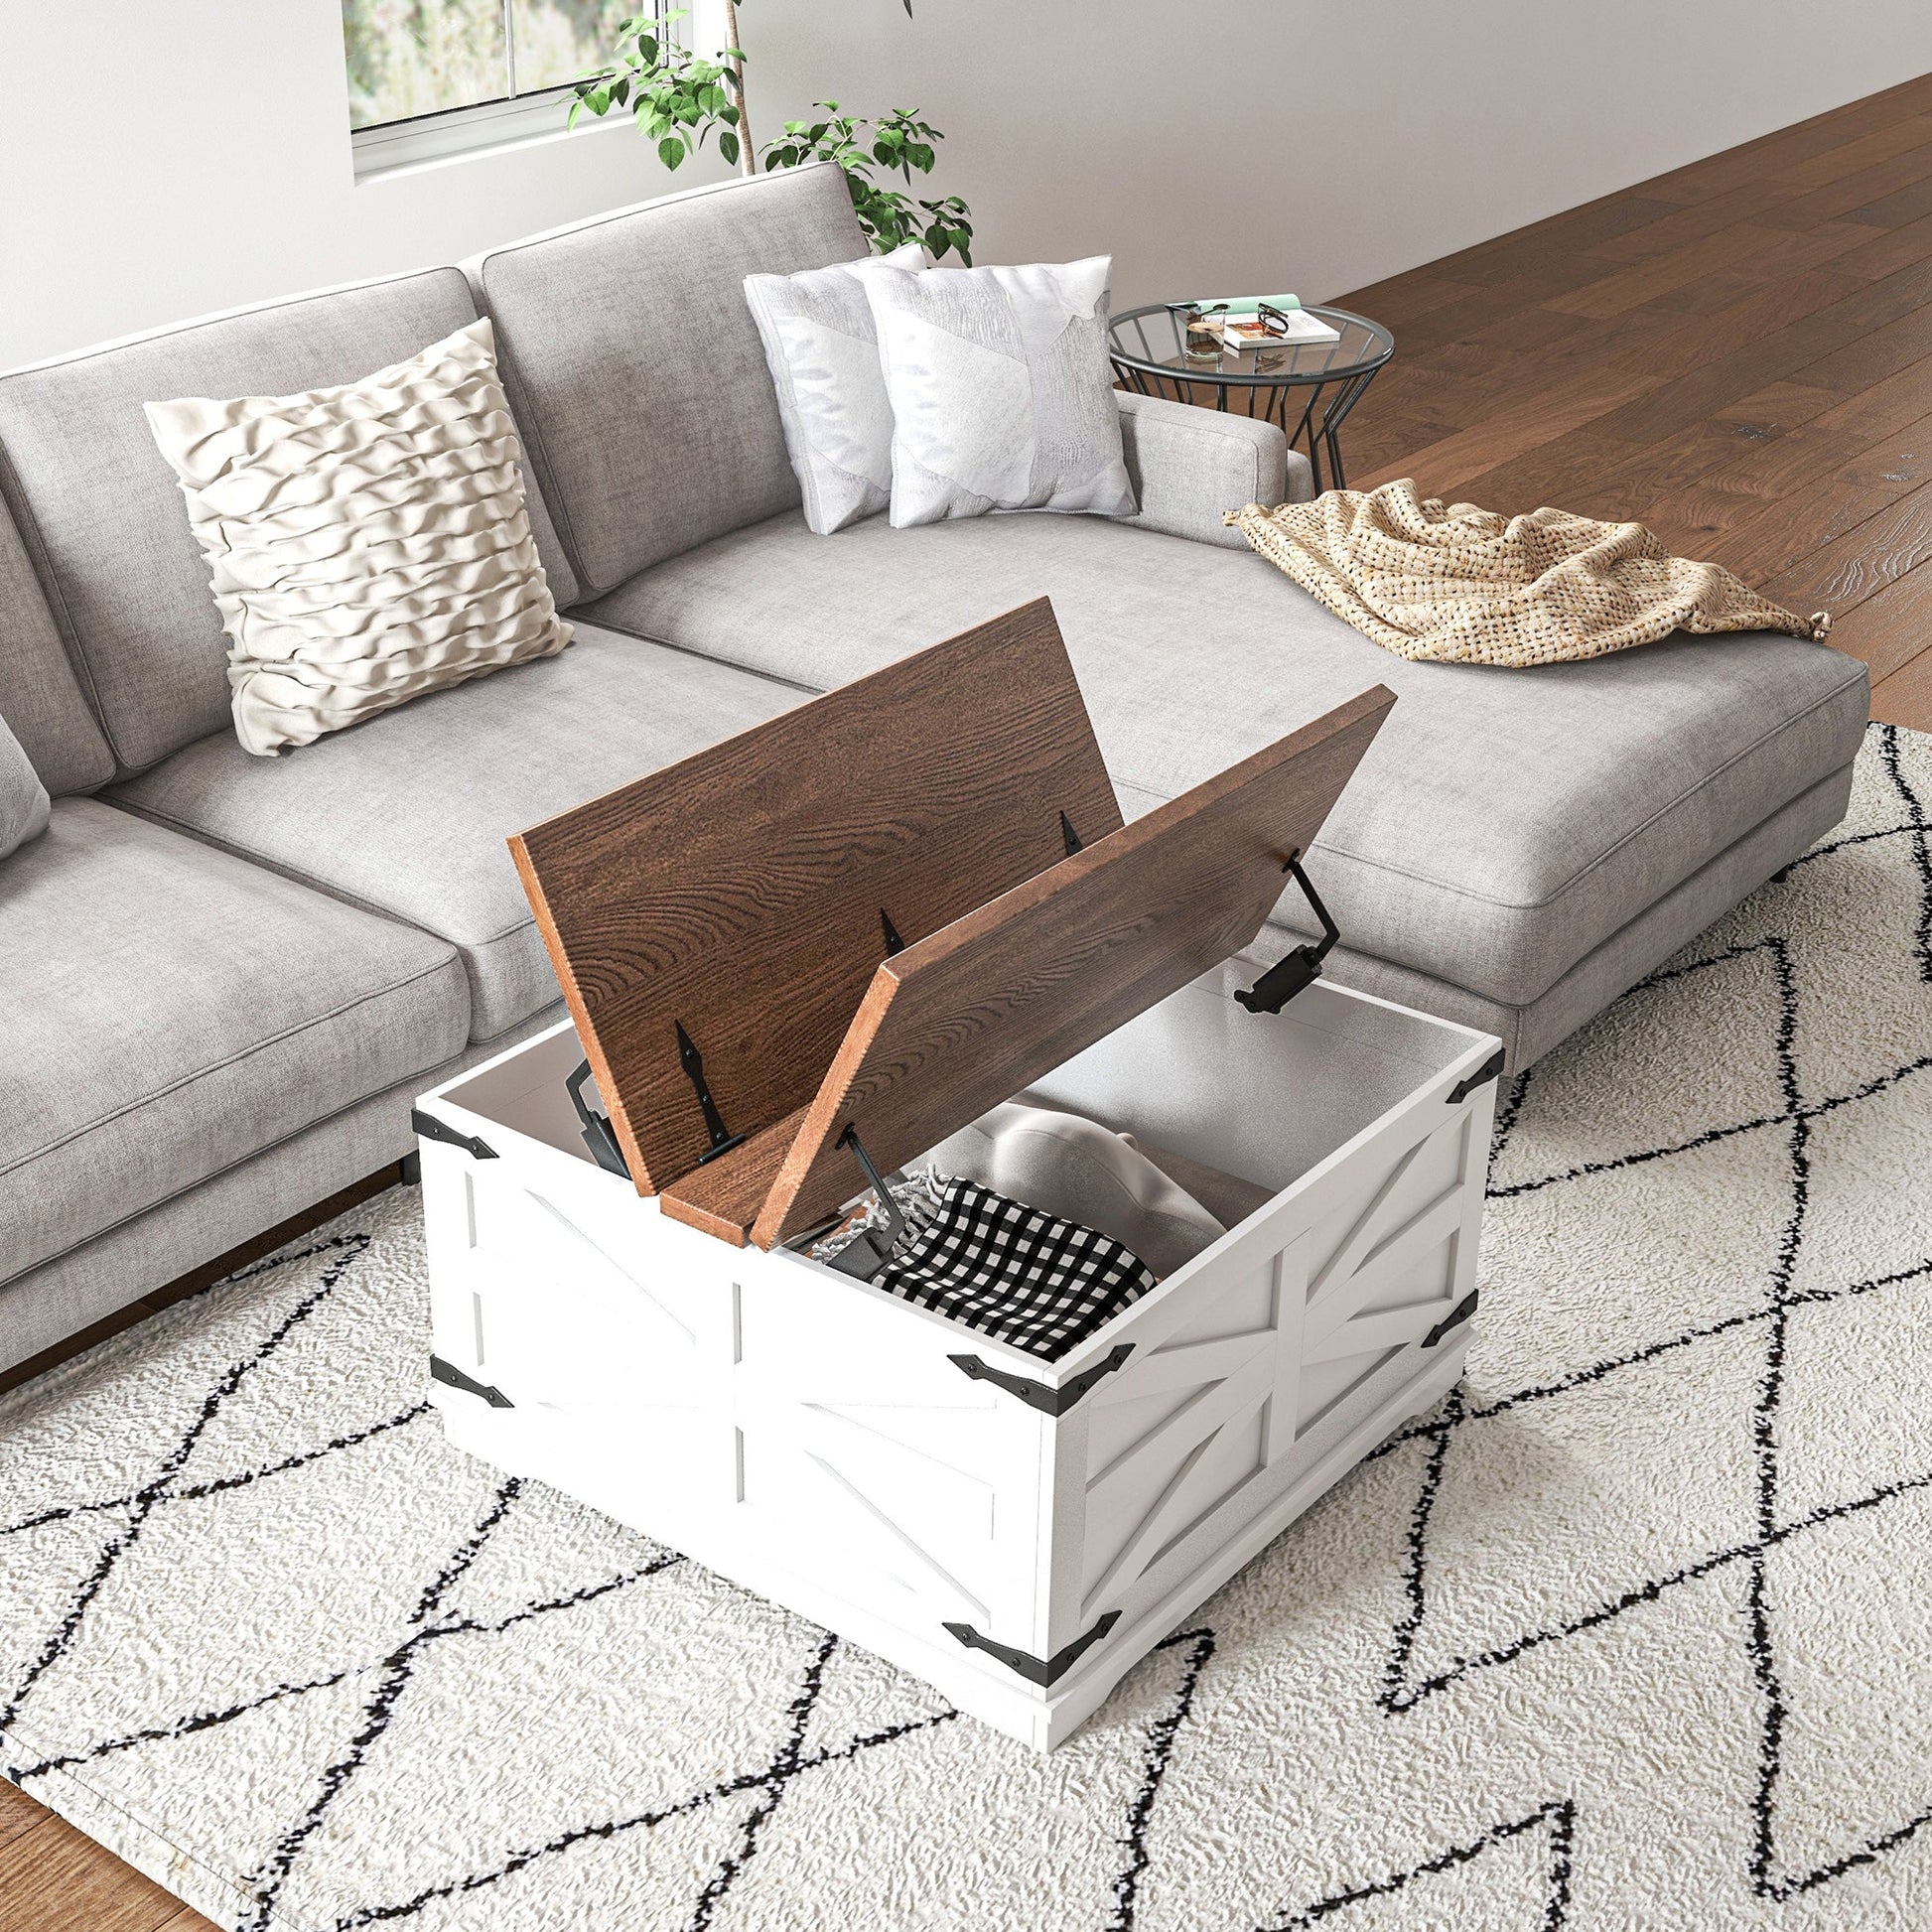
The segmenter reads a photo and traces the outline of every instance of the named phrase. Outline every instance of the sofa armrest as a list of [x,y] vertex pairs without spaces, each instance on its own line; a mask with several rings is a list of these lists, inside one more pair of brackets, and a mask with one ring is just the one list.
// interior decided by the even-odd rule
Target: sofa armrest
[[1284,432],[1273,423],[1127,391],[1117,391],[1125,459],[1141,509],[1127,523],[1181,537],[1236,548],[1248,547],[1239,531],[1223,526],[1222,513],[1256,502],[1306,501],[1313,495],[1312,477],[1307,458],[1289,448]]

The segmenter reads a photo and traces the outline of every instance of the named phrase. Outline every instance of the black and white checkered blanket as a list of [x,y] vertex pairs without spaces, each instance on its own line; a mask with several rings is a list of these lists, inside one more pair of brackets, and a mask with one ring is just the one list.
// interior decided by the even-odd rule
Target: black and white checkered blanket
[[1091,1334],[1155,1284],[1155,1278],[1131,1251],[1115,1240],[956,1177],[946,1181],[935,1214],[875,1278],[878,1285],[1045,1360],[1054,1360]]

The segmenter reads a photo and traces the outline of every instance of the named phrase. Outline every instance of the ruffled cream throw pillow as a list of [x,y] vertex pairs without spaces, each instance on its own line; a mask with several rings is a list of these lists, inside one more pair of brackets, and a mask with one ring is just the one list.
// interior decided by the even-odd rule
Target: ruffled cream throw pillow
[[520,446],[495,365],[490,323],[482,319],[409,358],[356,382],[285,397],[188,398],[146,405],[155,441],[179,477],[193,529],[210,566],[214,598],[229,641],[229,675],[237,736],[245,750],[262,755],[301,745],[427,692],[563,649],[572,632],[558,618],[526,514]]
[[50,797],[27,754],[4,721],[0,717],[0,860],[46,831],[50,821]]

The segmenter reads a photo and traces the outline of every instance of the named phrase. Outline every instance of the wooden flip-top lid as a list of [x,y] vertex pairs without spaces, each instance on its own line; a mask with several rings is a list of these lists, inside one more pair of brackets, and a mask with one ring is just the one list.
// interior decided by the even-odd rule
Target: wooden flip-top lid
[[752,1240],[764,1249],[817,1224],[860,1189],[860,1172],[844,1138],[850,1129],[882,1173],[900,1166],[1252,941],[1282,894],[1286,861],[1307,850],[1395,699],[1379,685],[1130,825],[1092,844],[881,964],[815,1097],[799,1123],[752,1228]]
[[[774,720],[511,837],[511,850],[635,1186],[650,1194],[682,1180],[745,1190],[743,1154],[768,1149],[779,1126],[813,1100],[890,940],[915,943],[1065,857],[1067,825],[1088,842],[1117,830],[1122,817],[1049,605],[1042,599],[780,715]],[[683,1045],[688,1040],[721,1123],[744,1146],[716,1160]],[[763,1189],[735,1228],[742,1242]]]
[[769,1247],[822,1222],[863,1185],[848,1129],[882,1172],[900,1166],[1253,940],[1283,891],[1285,862],[1307,850],[1394,700],[1380,685],[1125,827],[1048,603],[1041,599],[516,836],[511,847],[635,1185],[670,1214],[729,1241]]

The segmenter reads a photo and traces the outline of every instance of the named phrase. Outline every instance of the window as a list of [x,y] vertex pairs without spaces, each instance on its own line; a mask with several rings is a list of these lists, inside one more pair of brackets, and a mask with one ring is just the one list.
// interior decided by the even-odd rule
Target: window
[[567,83],[606,59],[621,23],[640,9],[637,0],[342,0],[350,107],[358,177],[533,134],[562,131]]

